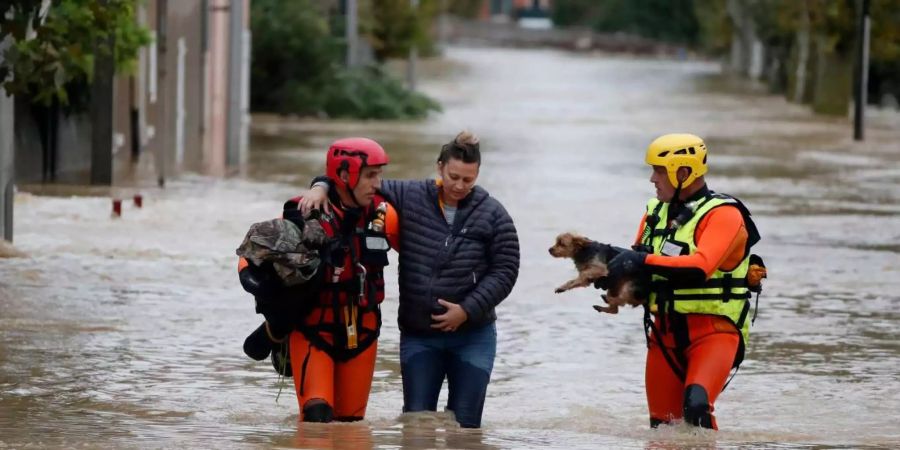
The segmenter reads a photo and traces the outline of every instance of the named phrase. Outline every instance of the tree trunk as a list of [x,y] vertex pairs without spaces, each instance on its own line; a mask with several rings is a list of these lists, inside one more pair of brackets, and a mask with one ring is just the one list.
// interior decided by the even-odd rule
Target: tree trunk
[[849,108],[852,97],[853,61],[852,56],[827,49],[826,36],[820,35],[816,39],[817,49],[815,85],[813,96],[813,110],[818,113],[831,115],[848,116]]
[[810,40],[810,26],[809,15],[806,0],[801,2],[802,7],[800,21],[800,28],[797,32],[797,65],[795,73],[795,80],[792,100],[796,103],[802,103],[804,94],[806,90],[807,68],[809,60]]

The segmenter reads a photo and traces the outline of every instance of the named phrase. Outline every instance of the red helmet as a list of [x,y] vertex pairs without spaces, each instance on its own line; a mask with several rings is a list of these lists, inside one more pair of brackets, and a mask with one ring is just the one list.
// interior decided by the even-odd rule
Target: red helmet
[[[343,186],[350,190],[356,187],[362,168],[369,166],[379,166],[388,164],[389,159],[384,149],[376,141],[366,138],[346,138],[335,141],[331,144],[326,157],[326,174],[338,187]],[[349,175],[349,183],[345,184],[339,175],[340,170],[346,170]]]

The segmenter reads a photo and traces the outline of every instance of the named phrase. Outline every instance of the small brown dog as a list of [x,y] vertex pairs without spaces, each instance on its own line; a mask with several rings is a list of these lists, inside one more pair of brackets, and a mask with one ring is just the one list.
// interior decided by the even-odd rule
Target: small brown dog
[[[607,275],[607,263],[619,252],[610,245],[600,243],[583,236],[573,233],[563,233],[556,237],[556,244],[550,248],[549,252],[553,257],[562,258],[571,258],[574,262],[578,273],[577,277],[556,288],[555,293],[561,293],[576,287],[584,287]],[[608,295],[601,296],[610,306],[592,305],[599,312],[617,314],[619,306],[628,304],[635,306],[643,304],[645,300],[639,300],[636,295],[637,289],[634,282],[626,281],[619,286],[611,287]]]

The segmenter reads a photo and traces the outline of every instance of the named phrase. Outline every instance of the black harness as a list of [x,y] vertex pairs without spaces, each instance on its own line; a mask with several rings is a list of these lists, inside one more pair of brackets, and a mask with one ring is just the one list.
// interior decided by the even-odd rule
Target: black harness
[[[386,250],[369,250],[365,244],[367,237],[383,237],[383,235],[359,227],[361,214],[371,214],[375,210],[369,207],[365,210],[346,210],[341,220],[335,214],[319,218],[329,237],[325,245],[319,252],[321,260],[319,281],[315,287],[309,286],[318,293],[307,300],[310,304],[303,316],[298,318],[295,327],[309,342],[310,347],[314,346],[329,355],[336,362],[347,361],[359,355],[376,342],[380,334],[382,318],[377,295],[380,290],[379,281],[383,284],[382,268],[388,264]],[[366,327],[358,320],[366,313],[374,313],[376,320],[373,328]],[[300,385],[302,394],[311,348],[309,348],[302,364]],[[285,203],[285,217],[296,214],[297,199]],[[340,280],[341,274],[348,269],[346,265],[348,258],[353,275],[350,279]],[[351,326],[356,338],[355,345],[350,345],[349,335]],[[317,304],[319,318],[311,323],[309,316],[316,313]],[[329,308],[333,319],[326,322],[326,312]],[[329,292],[327,303],[321,296],[321,292]],[[330,343],[326,336],[332,338]]]

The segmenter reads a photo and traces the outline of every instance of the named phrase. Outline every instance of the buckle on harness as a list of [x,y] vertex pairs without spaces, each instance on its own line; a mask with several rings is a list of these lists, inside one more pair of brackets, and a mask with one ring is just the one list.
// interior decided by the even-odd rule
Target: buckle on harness
[[357,331],[358,311],[357,306],[351,303],[343,307],[344,322],[346,325],[347,345],[347,349],[354,349],[358,347]]
[[365,283],[367,274],[367,270],[361,263],[357,263],[356,266],[359,270],[359,295],[358,302],[361,307],[367,307],[367,301],[365,297],[366,290],[365,289]]

